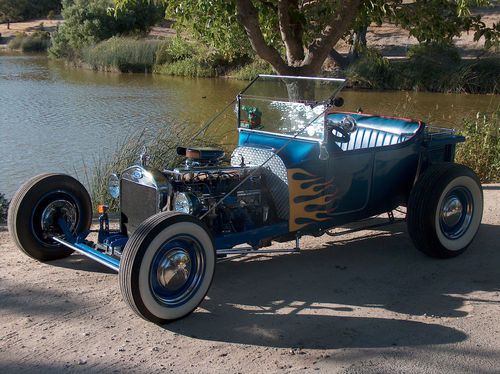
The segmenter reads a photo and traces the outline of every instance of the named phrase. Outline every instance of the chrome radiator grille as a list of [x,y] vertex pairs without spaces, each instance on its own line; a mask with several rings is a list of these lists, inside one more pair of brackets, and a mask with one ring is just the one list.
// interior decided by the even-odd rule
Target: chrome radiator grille
[[122,232],[130,236],[135,230],[141,222],[158,212],[158,208],[159,204],[158,199],[158,191],[153,187],[142,185],[126,179],[121,179],[120,195],[121,217],[121,226]]

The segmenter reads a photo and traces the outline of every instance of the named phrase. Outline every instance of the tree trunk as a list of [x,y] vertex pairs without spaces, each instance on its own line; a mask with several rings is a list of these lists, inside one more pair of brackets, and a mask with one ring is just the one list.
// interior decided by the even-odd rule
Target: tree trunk
[[283,75],[296,75],[314,76],[321,72],[322,66],[330,51],[351,25],[358,13],[362,0],[340,0],[337,11],[333,14],[323,30],[312,42],[307,49],[304,48],[302,34],[302,25],[293,17],[298,15],[293,12],[299,12],[297,0],[280,0],[277,8],[281,35],[286,51],[287,63],[273,46],[267,44],[260,28],[258,11],[250,0],[236,0],[236,13],[238,21],[244,28],[252,47],[259,57],[270,63],[277,73]]

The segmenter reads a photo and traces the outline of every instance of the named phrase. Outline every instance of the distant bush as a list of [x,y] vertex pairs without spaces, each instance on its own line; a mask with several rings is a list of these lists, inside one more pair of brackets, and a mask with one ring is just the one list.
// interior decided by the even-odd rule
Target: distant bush
[[3,193],[0,193],[0,224],[2,224],[6,223],[9,204],[10,203],[7,199]]
[[457,162],[464,164],[472,168],[476,172],[483,183],[494,182],[500,182],[500,110],[490,114],[484,114],[478,113],[476,118],[464,120],[464,130],[460,133],[466,137],[466,142],[458,145],[456,157]]
[[56,12],[55,14],[54,10],[50,10],[47,15],[47,19],[50,20],[54,20],[56,16]]
[[408,60],[390,60],[383,58],[378,51],[368,49],[359,60],[349,66],[345,73],[351,85],[355,87],[381,89],[409,90],[442,92],[495,93],[500,93],[500,57],[491,57],[473,60],[461,60],[457,50],[453,45],[431,44],[412,46],[408,52]]
[[158,66],[155,69],[155,73],[159,74],[168,75],[188,77],[217,77],[217,67],[211,65],[206,63],[195,57],[191,57],[189,58],[169,63]]
[[15,38],[10,41],[7,48],[14,50],[21,50],[24,52],[43,52],[47,50],[50,46],[51,41],[49,33],[44,31],[37,31],[32,34],[28,35],[25,33],[20,33],[16,34]]
[[380,52],[374,49],[368,48],[362,52],[361,58],[354,63],[347,69],[345,73],[352,85],[363,88],[375,88],[379,89],[388,88],[392,85],[393,74],[391,65],[387,59],[382,56]]
[[117,35],[146,34],[150,29],[164,14],[164,8],[148,0],[131,1],[129,6],[121,8],[115,12],[114,7],[114,2],[110,0],[62,0],[63,7],[62,14],[65,21],[54,34],[50,54],[58,58],[74,59],[81,57],[80,52],[85,48]]
[[21,49],[21,45],[23,41],[27,36],[27,34],[25,33],[16,33],[14,39],[11,40],[8,44],[8,48],[14,50],[19,50]]
[[183,76],[188,77],[216,77],[224,74],[231,65],[222,55],[199,42],[188,41],[179,37],[163,42],[158,51],[156,61],[155,73],[167,75]]
[[249,63],[239,67],[230,73],[230,76],[233,78],[243,80],[251,80],[260,74],[274,74],[274,70],[272,68],[270,64],[260,59],[256,58],[255,60]]
[[149,40],[141,40],[130,38],[113,37],[94,46],[84,49],[81,57],[83,61],[96,70],[127,72],[152,72],[156,59],[156,55],[159,45],[159,41]]
[[175,37],[162,43],[157,52],[156,64],[159,65],[170,63],[190,58],[195,56],[197,47],[194,42],[186,40],[180,37]]

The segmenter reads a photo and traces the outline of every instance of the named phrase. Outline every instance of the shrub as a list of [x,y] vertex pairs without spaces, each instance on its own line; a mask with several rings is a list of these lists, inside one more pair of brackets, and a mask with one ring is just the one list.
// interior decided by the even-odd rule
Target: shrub
[[159,47],[156,59],[155,73],[167,75],[183,76],[188,77],[215,77],[224,74],[230,65],[229,61],[225,59],[217,52],[197,42],[185,40],[179,37],[177,37],[165,42]]
[[250,80],[254,79],[257,75],[262,74],[274,74],[274,70],[270,64],[263,60],[256,58],[255,60],[238,68],[232,72],[230,74],[232,78],[243,80]]
[[27,34],[25,33],[16,33],[15,37],[8,43],[8,48],[14,50],[20,50],[23,41],[27,36]]
[[196,47],[194,43],[186,40],[180,37],[175,37],[161,44],[158,50],[156,60],[156,64],[160,65],[174,62],[186,59],[193,57],[196,53]]
[[351,85],[356,87],[382,89],[411,90],[418,90],[442,92],[471,93],[500,93],[500,59],[494,56],[475,60],[461,60],[457,50],[453,45],[433,44],[412,46],[408,52],[408,61],[395,60],[390,61],[382,57],[379,52],[369,49],[363,53],[362,57],[346,69],[346,75]]
[[460,86],[462,72],[458,69],[461,63],[461,59],[456,48],[451,45],[431,44],[412,46],[407,53],[410,60],[393,64],[395,72],[397,76],[397,88],[401,89],[437,91],[441,92],[446,91],[454,91],[455,87]]
[[21,48],[23,52],[45,52],[50,46],[51,41],[49,32],[38,31],[23,39],[21,44]]
[[9,42],[8,47],[13,50],[21,50],[24,52],[44,52],[49,48],[50,44],[50,33],[43,31],[37,31],[32,34],[28,35],[25,33],[20,33],[16,34],[15,38]]
[[159,41],[149,40],[139,40],[131,38],[113,37],[94,46],[85,49],[82,53],[82,60],[96,70],[128,72],[151,72],[153,68],[156,58],[156,52],[159,45]]
[[156,67],[155,72],[156,74],[170,75],[188,77],[215,77],[218,75],[216,67],[210,65],[202,61],[196,57],[191,57],[186,59],[177,61],[176,62],[164,64]]
[[114,1],[110,0],[62,0],[63,6],[62,15],[65,21],[53,36],[52,47],[49,53],[58,58],[65,58],[70,59],[79,58],[81,50],[116,35],[122,35],[146,33],[163,13],[163,7],[154,4],[148,0],[131,1],[129,7],[123,7],[113,12]]
[[391,65],[387,59],[382,56],[380,52],[374,49],[368,48],[362,52],[361,58],[352,64],[345,72],[347,77],[352,85],[364,88],[373,88],[380,89],[392,87],[392,76],[393,74]]
[[6,223],[9,204],[10,203],[7,199],[3,193],[0,193],[0,224],[2,224]]
[[462,133],[466,138],[466,142],[458,145],[456,157],[457,161],[470,167],[476,172],[483,183],[494,182],[500,182],[500,123],[499,121],[500,111],[497,111],[491,114],[484,114],[478,113],[475,119],[468,119],[464,120],[464,128]]

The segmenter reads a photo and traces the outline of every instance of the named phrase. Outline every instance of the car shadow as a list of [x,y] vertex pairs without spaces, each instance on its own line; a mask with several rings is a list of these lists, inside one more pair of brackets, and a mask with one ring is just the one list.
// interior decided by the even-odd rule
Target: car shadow
[[73,254],[65,258],[57,260],[51,261],[50,265],[58,267],[77,270],[82,271],[95,273],[112,274],[116,274],[116,271],[112,270],[101,264],[83,255],[77,253],[73,253]]
[[466,340],[467,334],[440,324],[440,318],[458,318],[468,316],[474,298],[468,295],[475,291],[500,291],[498,272],[500,261],[499,245],[492,247],[491,238],[500,238],[500,226],[482,225],[475,240],[466,253],[454,259],[442,260],[428,258],[416,250],[407,235],[404,222],[357,238],[341,238],[302,251],[300,255],[263,256],[218,264],[215,278],[207,298],[198,310],[188,317],[163,327],[180,334],[208,340],[276,347],[320,348],[414,346],[426,344],[444,344]]

